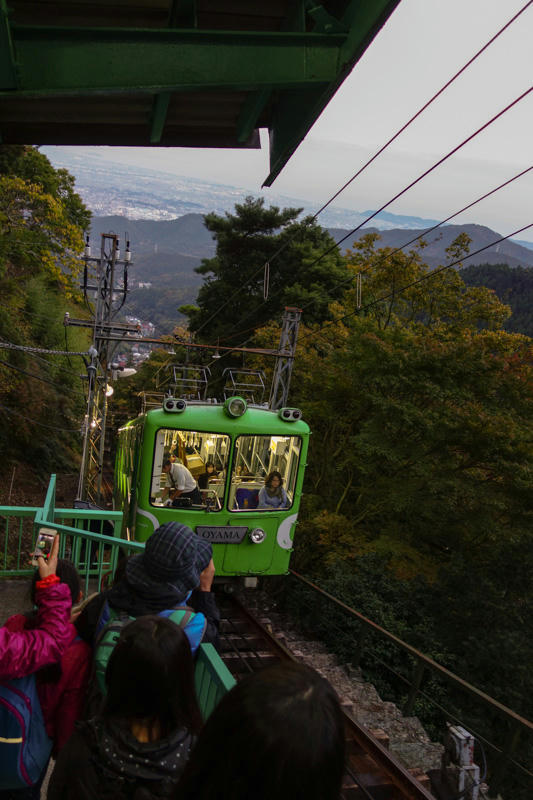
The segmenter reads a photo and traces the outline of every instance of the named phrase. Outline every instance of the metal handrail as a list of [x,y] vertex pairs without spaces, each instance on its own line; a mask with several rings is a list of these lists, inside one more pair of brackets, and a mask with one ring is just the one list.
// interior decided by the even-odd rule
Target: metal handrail
[[307,578],[290,569],[289,573],[296,579],[330,601],[349,615],[365,626],[357,646],[357,662],[361,657],[363,646],[362,640],[366,632],[371,630],[383,637],[415,659],[414,675],[411,681],[402,676],[402,680],[406,681],[410,687],[408,699],[404,712],[408,715],[412,712],[417,695],[422,694],[427,699],[427,695],[420,690],[424,673],[427,670],[437,675],[446,681],[460,688],[490,708],[508,721],[510,730],[505,746],[501,749],[491,743],[487,742],[500,755],[491,782],[491,791],[497,791],[500,787],[503,774],[507,765],[511,762],[530,778],[532,773],[526,768],[512,759],[521,730],[533,734],[533,723],[505,705],[471,684],[417,649],[346,604]]
[[[60,557],[69,556],[84,579],[84,594],[88,594],[90,586],[100,588],[103,579],[115,571],[121,550],[129,553],[144,551],[144,543],[131,541],[122,538],[123,513],[103,509],[55,508],[56,476],[52,474],[43,506],[37,507],[0,506],[0,520],[3,519],[3,560],[0,552],[0,577],[32,576],[34,569],[28,562],[28,555],[34,547],[38,528],[43,525],[51,527],[64,534],[60,542]],[[103,526],[105,521],[113,523],[113,535],[102,534]]]

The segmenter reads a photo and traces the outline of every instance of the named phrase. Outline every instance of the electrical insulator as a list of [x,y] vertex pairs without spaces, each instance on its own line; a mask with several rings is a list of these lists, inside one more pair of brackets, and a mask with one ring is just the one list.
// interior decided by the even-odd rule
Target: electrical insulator
[[115,259],[118,260],[120,259],[120,244],[119,239],[116,240],[115,253]]
[[125,252],[124,259],[126,262],[130,262],[131,260],[130,241],[129,243],[129,239],[126,243],[126,248]]
[[86,238],[84,252],[84,257],[86,258],[90,258],[91,256],[91,250],[89,242],[89,235],[87,235]]

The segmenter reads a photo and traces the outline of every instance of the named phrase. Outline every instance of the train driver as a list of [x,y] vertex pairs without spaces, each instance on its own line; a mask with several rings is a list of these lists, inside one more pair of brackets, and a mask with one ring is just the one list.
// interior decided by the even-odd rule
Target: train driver
[[202,498],[196,481],[189,470],[182,464],[166,459],[163,465],[163,472],[167,474],[168,485],[163,489],[162,496],[163,501],[168,495],[173,500],[180,498],[190,498],[193,504],[198,505],[202,505]]

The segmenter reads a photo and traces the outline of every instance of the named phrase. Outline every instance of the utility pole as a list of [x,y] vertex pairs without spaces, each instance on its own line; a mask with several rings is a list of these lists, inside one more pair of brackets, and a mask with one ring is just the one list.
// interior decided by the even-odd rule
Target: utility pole
[[[131,252],[127,241],[124,259],[120,260],[120,244],[117,234],[108,233],[101,235],[100,257],[91,257],[89,237],[86,238],[84,275],[81,286],[87,303],[93,305],[93,320],[72,319],[67,312],[64,319],[64,325],[93,328],[93,342],[89,352],[91,362],[86,362],[88,387],[87,410],[83,426],[83,445],[77,496],[78,500],[88,500],[96,504],[101,504],[103,492],[103,469],[108,398],[110,394],[110,381],[112,370],[112,357],[116,344],[111,346],[111,342],[123,341],[125,337],[138,334],[138,328],[133,325],[114,323],[113,319],[123,306],[128,292],[128,267],[131,262]],[[122,286],[117,289],[115,285],[119,267],[122,273]]]
[[273,376],[269,403],[269,407],[274,410],[284,407],[287,403],[291,377],[295,355],[297,339],[302,310],[294,307],[286,307],[283,315],[279,349]]

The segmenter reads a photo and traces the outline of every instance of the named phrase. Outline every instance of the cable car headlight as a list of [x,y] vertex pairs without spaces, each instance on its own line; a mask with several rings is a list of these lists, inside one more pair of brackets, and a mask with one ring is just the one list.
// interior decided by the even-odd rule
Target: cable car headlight
[[234,396],[226,400],[224,404],[224,408],[227,414],[231,417],[236,418],[241,416],[245,413],[247,409],[247,405],[246,401],[242,398],[238,396]]
[[295,408],[281,408],[278,414],[281,419],[288,422],[294,422],[300,420],[302,417],[302,410]]
[[265,540],[266,536],[266,532],[260,528],[253,528],[249,533],[249,538],[252,543],[257,544],[261,543]]
[[181,398],[165,397],[163,404],[163,409],[168,412],[179,413],[183,412],[186,408],[187,405],[185,400]]

